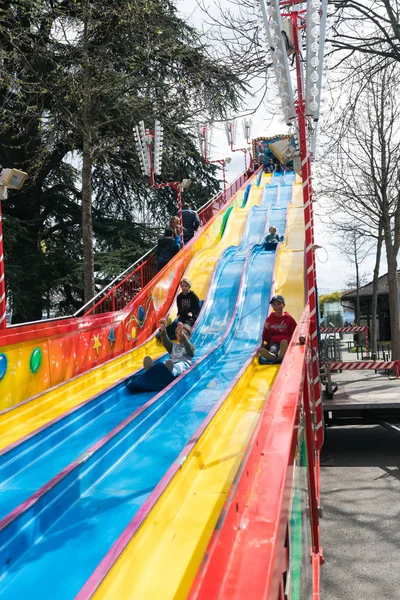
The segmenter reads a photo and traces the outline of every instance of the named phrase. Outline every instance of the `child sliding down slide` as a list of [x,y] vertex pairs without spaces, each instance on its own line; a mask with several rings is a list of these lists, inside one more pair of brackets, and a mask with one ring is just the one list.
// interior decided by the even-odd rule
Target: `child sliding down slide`
[[195,351],[195,347],[189,340],[191,336],[191,327],[187,324],[183,324],[179,322],[176,328],[177,342],[172,342],[168,336],[166,329],[166,318],[160,319],[160,336],[165,349],[170,353],[170,357],[165,363],[161,362],[154,363],[150,356],[145,356],[143,363],[145,372],[133,376],[127,380],[126,385],[129,390],[133,392],[146,391],[159,391],[167,386],[177,377],[190,368]]
[[[176,327],[176,332],[177,342],[172,342],[168,336],[166,329],[166,319],[162,318],[159,325],[161,340],[165,348],[170,354],[170,358],[164,363],[167,368],[175,377],[181,374],[191,366],[193,357],[195,352],[195,347],[189,340],[191,336],[191,329],[190,325],[179,322]],[[150,356],[146,356],[143,363],[146,371],[152,368],[154,364]]]

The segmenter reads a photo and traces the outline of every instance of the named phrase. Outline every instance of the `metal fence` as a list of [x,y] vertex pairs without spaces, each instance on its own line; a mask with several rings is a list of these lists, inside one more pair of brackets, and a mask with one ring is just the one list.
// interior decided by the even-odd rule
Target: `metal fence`
[[320,344],[320,358],[321,362],[334,361],[342,361],[342,341],[333,337],[331,338],[321,339]]
[[[372,354],[370,349],[367,353],[365,345],[357,343],[350,341],[342,342],[347,352],[352,354],[359,360],[364,360],[372,358]],[[376,355],[373,358],[378,360],[382,360],[387,361],[392,359],[392,353],[391,344],[379,344],[378,342]]]

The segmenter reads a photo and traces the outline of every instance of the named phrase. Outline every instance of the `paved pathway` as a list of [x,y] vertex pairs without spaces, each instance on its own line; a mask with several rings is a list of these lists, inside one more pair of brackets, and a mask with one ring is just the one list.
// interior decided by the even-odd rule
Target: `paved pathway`
[[373,371],[366,370],[364,371],[344,371],[341,373],[332,373],[332,381],[339,384],[338,391],[335,393],[332,401],[324,400],[324,407],[328,408],[337,404],[343,405],[347,404],[352,405],[366,404],[371,405],[377,404],[390,406],[391,405],[400,405],[400,378],[397,379],[394,375],[389,376],[383,373],[377,374]]
[[[374,425],[373,426],[335,427],[327,429],[321,464],[321,498],[325,514],[321,522],[321,537],[325,558],[321,571],[321,600],[400,600],[400,435]],[[340,375],[335,375],[335,380],[344,383],[339,391],[348,397],[361,395],[370,401],[378,394],[399,403],[400,397],[400,380],[392,381],[383,375],[344,372]]]

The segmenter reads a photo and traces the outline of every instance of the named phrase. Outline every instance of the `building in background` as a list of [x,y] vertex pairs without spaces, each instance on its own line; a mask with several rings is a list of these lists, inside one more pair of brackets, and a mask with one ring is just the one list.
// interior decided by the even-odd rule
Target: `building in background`
[[[388,290],[388,276],[386,274],[378,278],[377,313],[375,317],[377,321],[377,329],[378,341],[391,341],[390,320],[389,295]],[[359,288],[360,304],[360,325],[365,325],[371,328],[372,312],[372,293],[373,283],[371,282]],[[356,289],[342,295],[342,303],[345,309],[347,308],[355,310],[356,300]],[[400,275],[400,271],[398,271],[398,276]]]

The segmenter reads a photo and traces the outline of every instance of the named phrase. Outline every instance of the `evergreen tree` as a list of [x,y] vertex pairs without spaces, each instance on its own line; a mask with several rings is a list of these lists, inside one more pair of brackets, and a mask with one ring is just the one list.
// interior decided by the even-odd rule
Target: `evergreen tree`
[[[81,303],[83,292],[83,271],[86,275],[86,299],[93,291],[92,272],[115,273],[150,247],[157,236],[154,225],[162,226],[168,215],[174,212],[175,199],[173,191],[151,192],[140,172],[132,134],[133,126],[141,119],[150,128],[158,117],[165,127],[165,166],[161,180],[177,180],[184,176],[196,179],[190,195],[199,193],[200,205],[217,189],[214,166],[205,166],[195,148],[188,125],[196,120],[222,117],[230,110],[236,110],[243,88],[238,78],[210,58],[194,30],[179,18],[172,2],[166,0],[106,1],[101,3],[90,1],[11,0],[0,2],[0,121],[1,165],[26,170],[29,174],[28,182],[4,204],[4,218],[7,285],[13,308],[13,323],[41,318],[43,309],[55,300],[67,311]],[[145,207],[150,228],[137,223]]]

